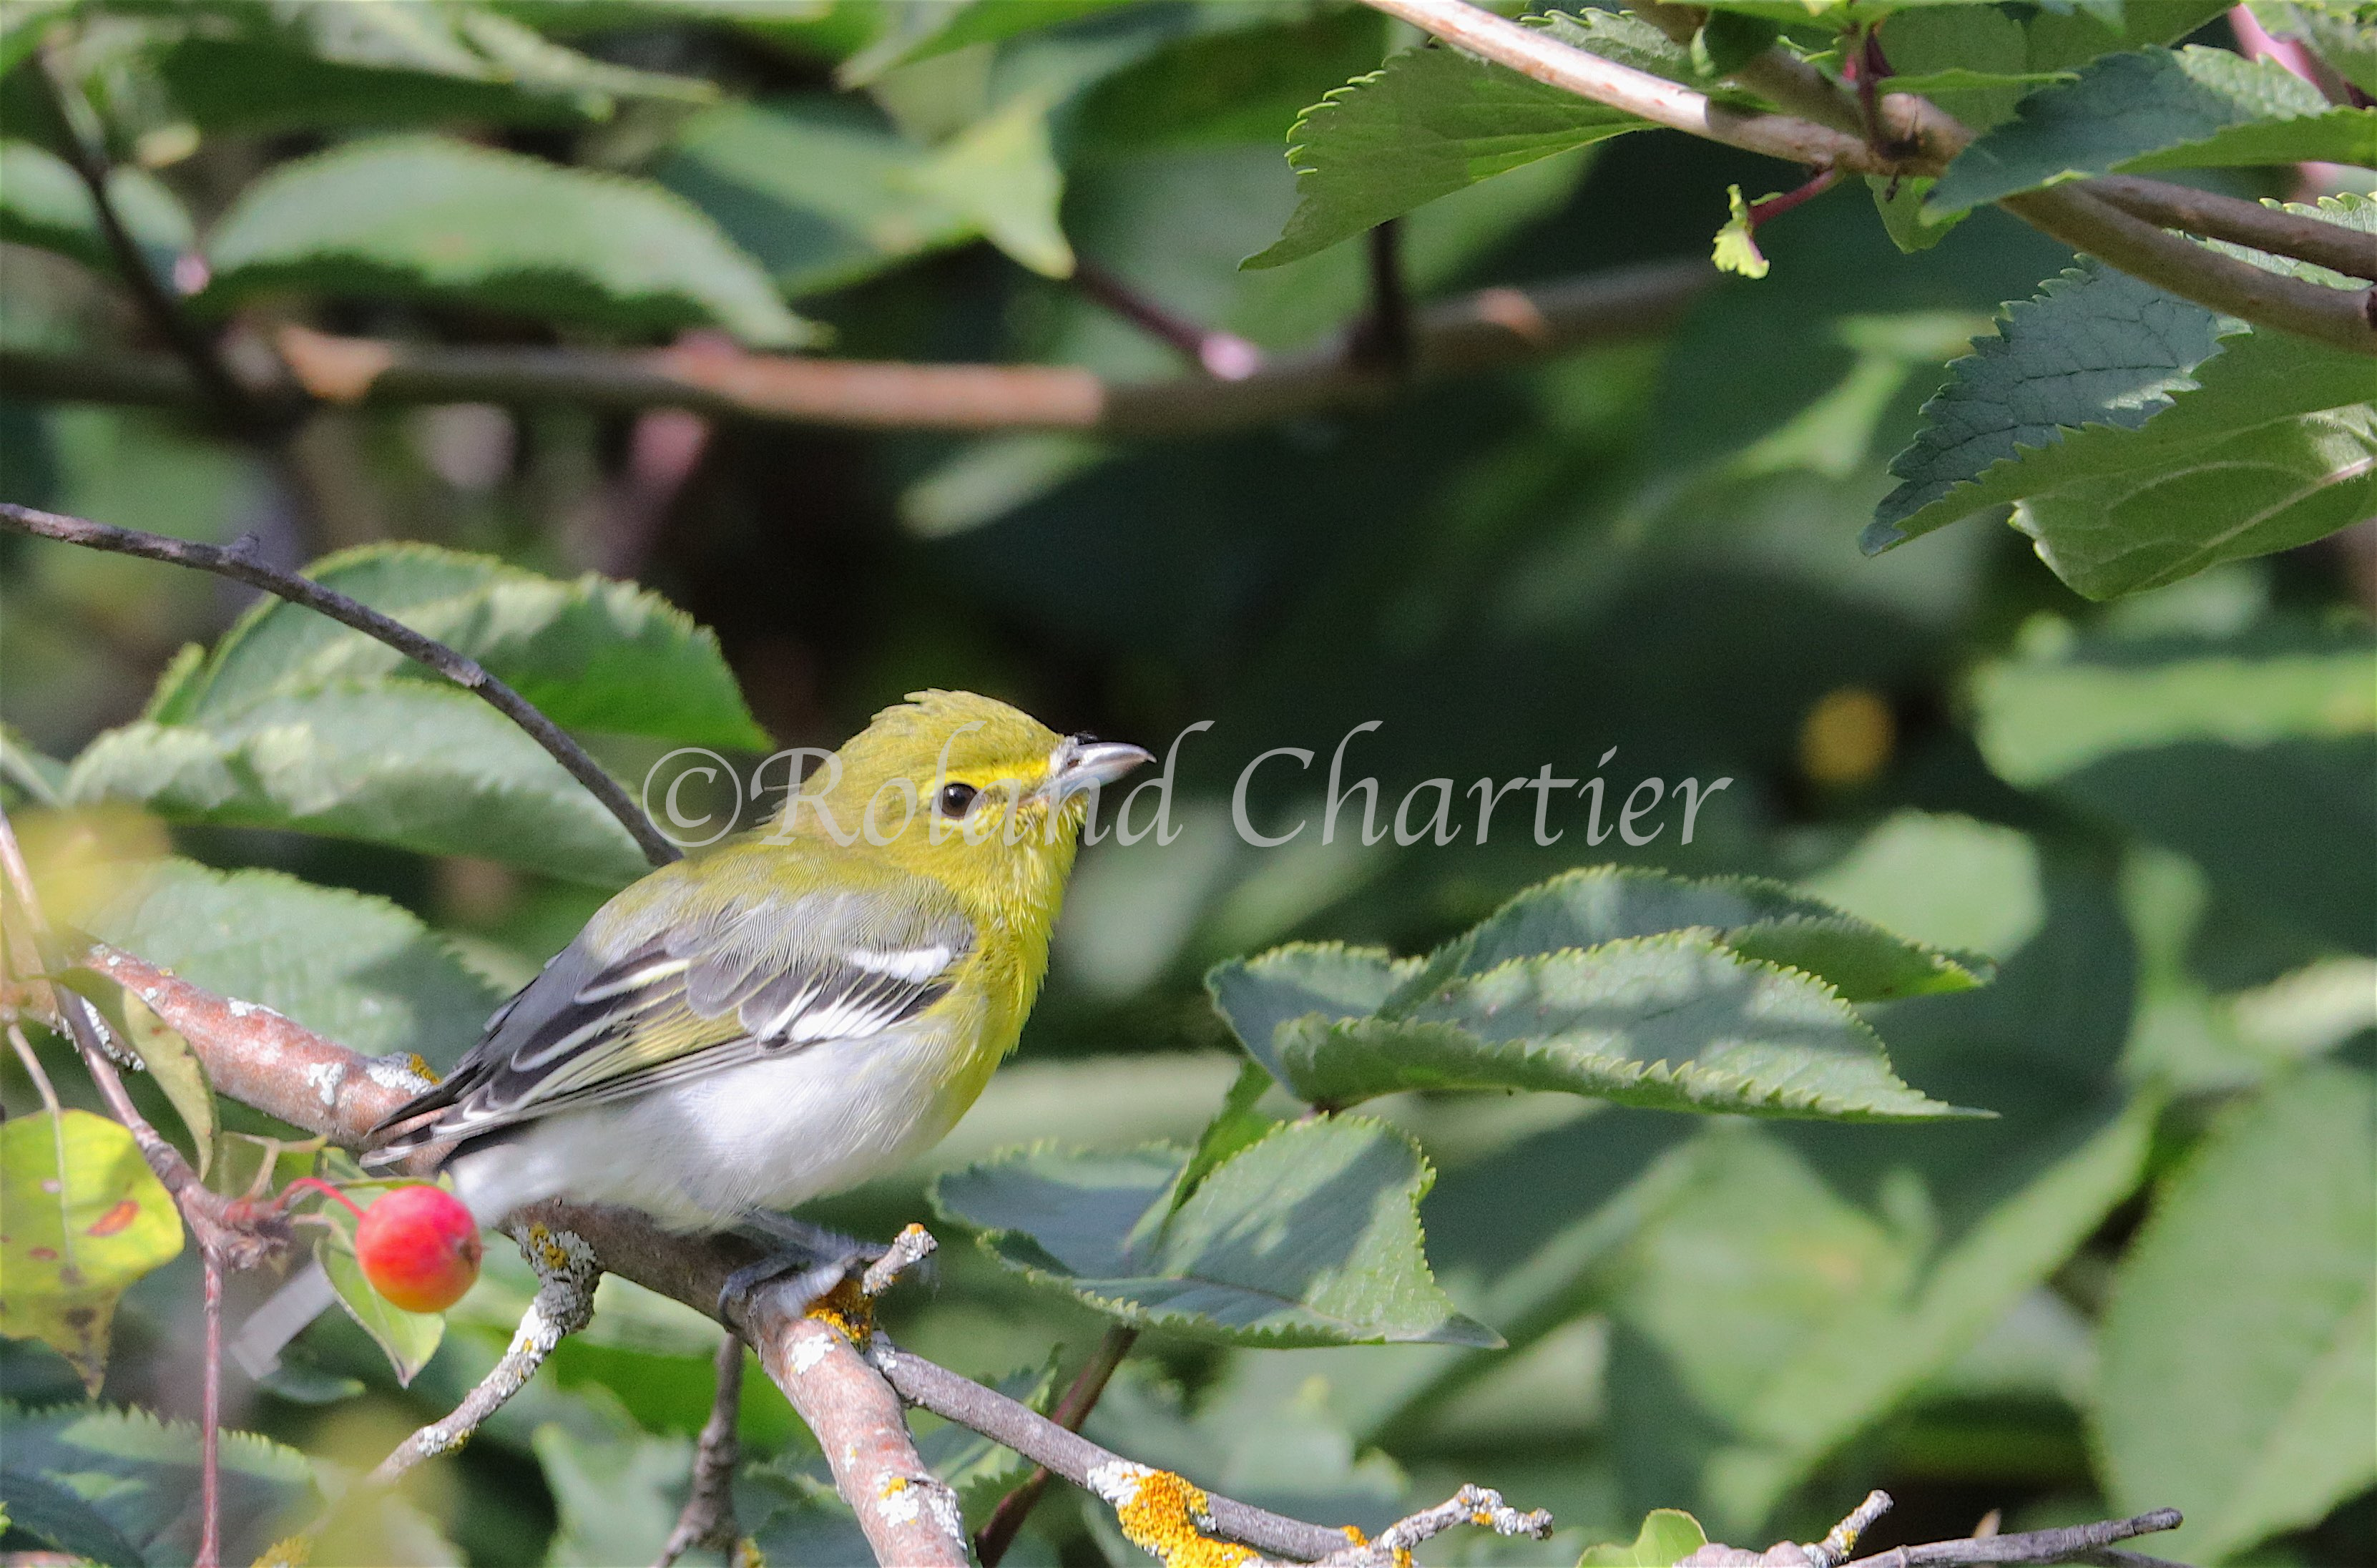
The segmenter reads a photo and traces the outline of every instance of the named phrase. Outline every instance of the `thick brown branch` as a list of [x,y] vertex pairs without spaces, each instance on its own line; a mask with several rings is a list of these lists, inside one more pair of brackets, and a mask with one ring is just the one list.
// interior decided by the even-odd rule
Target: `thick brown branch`
[[[755,354],[722,343],[649,352],[419,345],[283,331],[281,345],[299,375],[324,395],[380,407],[468,402],[639,409],[668,406],[726,418],[857,429],[1063,430],[1131,439],[1188,437],[1240,429],[1387,400],[1397,391],[1332,349],[1265,360],[1260,369],[1236,380],[1199,375],[1147,383],[1112,384],[1076,367],[854,362]],[[1524,363],[1596,343],[1630,341],[1664,332],[1716,277],[1705,263],[1681,262],[1618,269],[1550,284],[1487,289],[1417,313],[1415,379],[1445,378]],[[198,395],[185,370],[164,356],[51,354],[0,348],[0,377],[17,397],[168,407],[195,405]]]
[[236,545],[227,549],[0,502],[0,524],[19,532],[104,551],[166,562],[206,571],[253,586],[316,611],[377,640],[477,695],[524,730],[619,820],[655,867],[680,858],[681,852],[657,831],[627,793],[579,745],[508,686],[449,647],[304,577],[270,567]]
[[1999,205],[2050,236],[2180,296],[2252,323],[2289,331],[2359,354],[2377,356],[2377,291],[2338,289],[2282,276],[2228,257],[2097,199],[2078,185],[2008,196]]
[[2347,276],[2377,281],[2377,244],[2366,233],[2228,196],[2133,176],[2108,175],[2086,182],[2079,188],[2094,197],[2161,228],[2176,229],[2318,264]]

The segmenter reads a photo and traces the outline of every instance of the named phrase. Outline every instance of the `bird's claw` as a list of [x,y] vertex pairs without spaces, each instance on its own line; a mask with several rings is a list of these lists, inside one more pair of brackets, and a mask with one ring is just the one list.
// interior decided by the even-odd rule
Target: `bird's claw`
[[740,1330],[747,1327],[747,1314],[758,1291],[783,1280],[780,1287],[798,1300],[793,1314],[801,1315],[843,1283],[853,1273],[869,1261],[862,1251],[850,1251],[818,1263],[812,1254],[792,1251],[775,1252],[733,1272],[722,1286],[716,1301],[719,1318]]

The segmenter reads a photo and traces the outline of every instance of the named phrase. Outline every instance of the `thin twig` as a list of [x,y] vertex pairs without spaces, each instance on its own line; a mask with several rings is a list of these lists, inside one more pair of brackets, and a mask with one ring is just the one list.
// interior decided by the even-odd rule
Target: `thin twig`
[[653,1567],[671,1568],[687,1551],[702,1545],[732,1555],[740,1536],[731,1488],[739,1457],[738,1424],[744,1372],[745,1343],[731,1332],[723,1337],[715,1358],[713,1406],[698,1440],[693,1464],[689,1496]]
[[2106,1553],[2113,1542],[2176,1528],[2183,1520],[2179,1509],[2159,1509],[2137,1516],[2060,1528],[1953,1539],[1896,1549],[1893,1551],[1854,1560],[1845,1568],[1889,1563],[1902,1559],[1911,1568],[1946,1568],[1977,1564],[2038,1564],[2096,1560],[2100,1554],[2125,1558],[2133,1565],[2159,1563],[2157,1560],[2128,1552]]
[[[869,1359],[904,1400],[992,1438],[1076,1484],[1095,1491],[1093,1473],[1110,1466],[1129,1466],[1131,1462],[1003,1394],[892,1346],[878,1333],[869,1349]],[[1212,1493],[1207,1507],[1218,1533],[1273,1555],[1311,1562],[1342,1549],[1347,1540],[1342,1531],[1293,1519]]]
[[1372,227],[1366,237],[1369,305],[1348,341],[1349,359],[1361,367],[1399,378],[1410,376],[1415,365],[1416,340],[1413,307],[1405,282],[1402,250],[1403,222],[1393,218]]
[[1086,296],[1180,353],[1208,375],[1224,381],[1243,380],[1261,368],[1262,353],[1253,343],[1236,334],[1201,327],[1148,297],[1117,275],[1089,260],[1078,260],[1071,281]]
[[509,687],[456,651],[309,579],[269,566],[238,543],[227,549],[0,502],[0,524],[23,533],[97,549],[176,564],[244,582],[322,614],[385,643],[482,698],[525,731],[619,820],[655,867],[679,858],[682,851],[661,835],[625,791],[578,744]]
[[1853,1510],[1832,1528],[1822,1541],[1805,1546],[1803,1550],[1814,1568],[1834,1568],[1851,1556],[1857,1541],[1873,1524],[1894,1505],[1893,1498],[1884,1490],[1874,1490]]
[[[300,378],[330,377],[319,360],[354,361],[336,374],[342,400],[388,407],[461,402],[627,409],[674,407],[722,417],[806,426],[973,432],[1053,430],[1131,439],[1196,437],[1378,403],[1399,389],[1348,364],[1337,347],[1269,359],[1258,373],[1233,382],[1200,374],[1145,383],[1111,384],[1081,367],[841,361],[750,353],[730,345],[683,345],[657,351],[423,345],[287,330],[281,343]],[[1680,261],[1624,268],[1535,286],[1490,288],[1419,312],[1416,379],[1423,382],[1533,362],[1582,347],[1638,340],[1666,331],[1717,276],[1706,262]],[[180,365],[161,355],[55,354],[0,347],[0,380],[17,397],[162,407],[196,407],[199,393]]]
[[[1051,1418],[1066,1430],[1078,1432],[1141,1333],[1131,1325],[1109,1324],[1091,1358],[1068,1386],[1051,1412]],[[1045,1466],[1037,1466],[1024,1481],[1002,1498],[973,1539],[980,1568],[996,1568],[1046,1489],[1053,1473]]]
[[524,1256],[540,1277],[540,1285],[502,1358],[451,1412],[406,1437],[370,1474],[372,1483],[389,1486],[420,1463],[460,1447],[490,1416],[522,1388],[565,1336],[584,1327],[591,1316],[593,1291],[603,1271],[591,1247],[572,1233],[527,1223],[511,1230]]
[[221,1403],[222,1307],[222,1262],[212,1248],[202,1250],[205,1345],[202,1375],[200,1434],[200,1534],[194,1568],[221,1568],[221,1490],[220,1460]]
[[1488,1528],[1504,1537],[1522,1536],[1540,1540],[1552,1534],[1553,1517],[1545,1510],[1521,1511],[1509,1506],[1496,1490],[1466,1484],[1448,1502],[1399,1519],[1369,1540],[1341,1549],[1320,1560],[1318,1568],[1398,1568],[1409,1562],[1413,1547],[1463,1525]]

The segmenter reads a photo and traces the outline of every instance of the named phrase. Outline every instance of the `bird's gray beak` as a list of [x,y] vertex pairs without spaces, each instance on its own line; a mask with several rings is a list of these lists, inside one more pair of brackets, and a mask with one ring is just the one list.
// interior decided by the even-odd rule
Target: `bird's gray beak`
[[1153,760],[1153,754],[1140,747],[1125,743],[1093,741],[1080,737],[1069,737],[1059,745],[1053,756],[1044,792],[1055,803],[1118,779],[1139,766]]

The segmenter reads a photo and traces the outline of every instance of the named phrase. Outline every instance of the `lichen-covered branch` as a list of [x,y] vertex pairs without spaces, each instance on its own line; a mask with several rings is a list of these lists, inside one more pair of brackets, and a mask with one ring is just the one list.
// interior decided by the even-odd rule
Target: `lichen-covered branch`
[[488,1418],[524,1386],[566,1335],[583,1328],[591,1317],[593,1292],[603,1271],[591,1247],[571,1233],[530,1224],[513,1226],[512,1233],[541,1282],[507,1349],[496,1365],[448,1415],[416,1430],[395,1448],[371,1474],[375,1484],[390,1485],[420,1463],[460,1447]]

